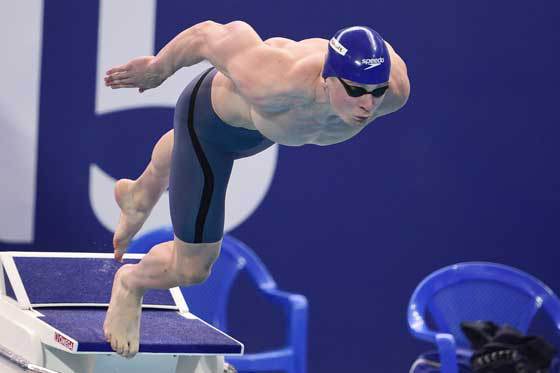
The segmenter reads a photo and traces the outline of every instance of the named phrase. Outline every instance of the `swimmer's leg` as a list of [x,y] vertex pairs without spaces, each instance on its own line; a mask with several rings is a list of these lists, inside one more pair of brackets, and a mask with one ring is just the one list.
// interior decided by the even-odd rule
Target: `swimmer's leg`
[[[191,86],[186,89],[179,99],[175,114],[171,166],[169,177],[170,209],[175,237],[174,241],[156,245],[150,251],[138,264],[123,266],[115,276],[110,305],[104,325],[104,332],[113,349],[123,356],[132,357],[138,350],[139,328],[142,297],[148,288],[167,288],[195,284],[203,281],[208,277],[212,265],[218,256],[223,236],[225,200],[227,186],[234,161],[239,155],[225,149],[219,138],[220,133],[216,133],[212,136],[201,137],[194,125],[194,109],[196,93],[202,80],[199,80],[191,95]],[[200,110],[212,109],[208,100],[206,105],[201,105]],[[198,126],[213,125],[201,120]],[[232,134],[229,130],[224,136]],[[209,127],[197,127],[205,129]]]
[[145,170],[137,180],[121,179],[116,183],[115,190],[115,199],[121,210],[119,221],[113,239],[113,245],[115,249],[115,259],[120,260],[133,236],[138,232],[149,215],[152,209],[168,186],[174,138],[172,129],[158,140],[153,150],[151,160]]
[[138,264],[122,266],[115,276],[110,303],[104,325],[104,334],[114,350],[122,356],[133,357],[139,349],[139,334],[142,297],[146,290],[152,288],[168,288],[195,284],[204,281],[209,274],[212,265],[218,256],[223,235],[225,199],[226,190],[234,161],[234,155],[200,139],[192,127],[188,129],[175,127],[170,177],[170,208],[175,237],[174,241],[158,244],[151,249]]
[[176,237],[174,240],[156,245],[143,258],[138,264],[129,264],[122,266],[115,275],[110,304],[104,324],[104,333],[107,340],[118,354],[130,358],[138,352],[139,341],[140,318],[142,298],[146,290],[153,288],[164,289],[201,283],[209,276],[212,265],[218,257],[221,245],[221,241],[210,243],[199,243],[195,244],[184,242]]

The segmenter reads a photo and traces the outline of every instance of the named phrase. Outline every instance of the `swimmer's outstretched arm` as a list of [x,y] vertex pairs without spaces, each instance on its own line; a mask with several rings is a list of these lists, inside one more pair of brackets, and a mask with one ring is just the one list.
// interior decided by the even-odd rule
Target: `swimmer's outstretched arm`
[[211,21],[205,21],[189,28],[180,33],[172,40],[155,56],[138,57],[123,65],[111,68],[107,73],[105,80],[107,86],[113,88],[139,88],[140,92],[158,86],[166,79],[182,67],[191,66],[203,60],[207,60],[228,77],[248,96],[259,95],[259,92],[266,92],[266,96],[272,93],[269,89],[282,89],[281,77],[285,77],[287,72],[296,61],[290,53],[282,49],[265,44],[260,37],[250,25],[241,21],[235,21],[224,25]]

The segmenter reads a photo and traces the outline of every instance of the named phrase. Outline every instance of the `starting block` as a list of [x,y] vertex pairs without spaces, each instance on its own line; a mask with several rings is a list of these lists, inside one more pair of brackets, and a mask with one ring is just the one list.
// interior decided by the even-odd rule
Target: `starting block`
[[[4,373],[31,371],[41,372],[80,373],[168,372],[185,373],[222,373],[224,369],[224,356],[243,354],[244,345],[189,312],[187,304],[179,288],[167,290],[149,290],[144,297],[141,321],[139,353],[132,359],[125,359],[115,354],[104,338],[102,327],[110,298],[114,274],[122,264],[115,261],[112,254],[75,253],[3,252],[0,257],[0,371]],[[126,254],[124,263],[133,263],[140,260],[144,254]]]

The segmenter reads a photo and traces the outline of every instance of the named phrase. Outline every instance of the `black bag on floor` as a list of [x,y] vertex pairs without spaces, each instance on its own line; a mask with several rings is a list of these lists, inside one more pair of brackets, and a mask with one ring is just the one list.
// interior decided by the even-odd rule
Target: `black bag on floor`
[[525,336],[514,328],[508,325],[499,326],[491,322],[485,321],[477,321],[473,322],[461,322],[461,329],[470,342],[474,353],[471,359],[472,370],[476,373],[549,373],[551,362],[556,354],[556,349],[543,338],[534,336]]

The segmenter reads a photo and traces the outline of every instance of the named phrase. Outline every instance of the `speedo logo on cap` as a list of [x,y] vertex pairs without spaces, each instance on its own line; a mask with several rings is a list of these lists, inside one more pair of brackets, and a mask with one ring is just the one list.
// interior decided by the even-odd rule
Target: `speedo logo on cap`
[[382,57],[380,57],[378,58],[362,59],[361,63],[363,64],[361,65],[368,65],[368,67],[363,70],[368,70],[372,68],[376,67],[384,63],[384,58]]
[[332,47],[334,51],[343,56],[345,56],[348,50],[336,39],[336,38],[332,37],[329,43],[331,47]]

